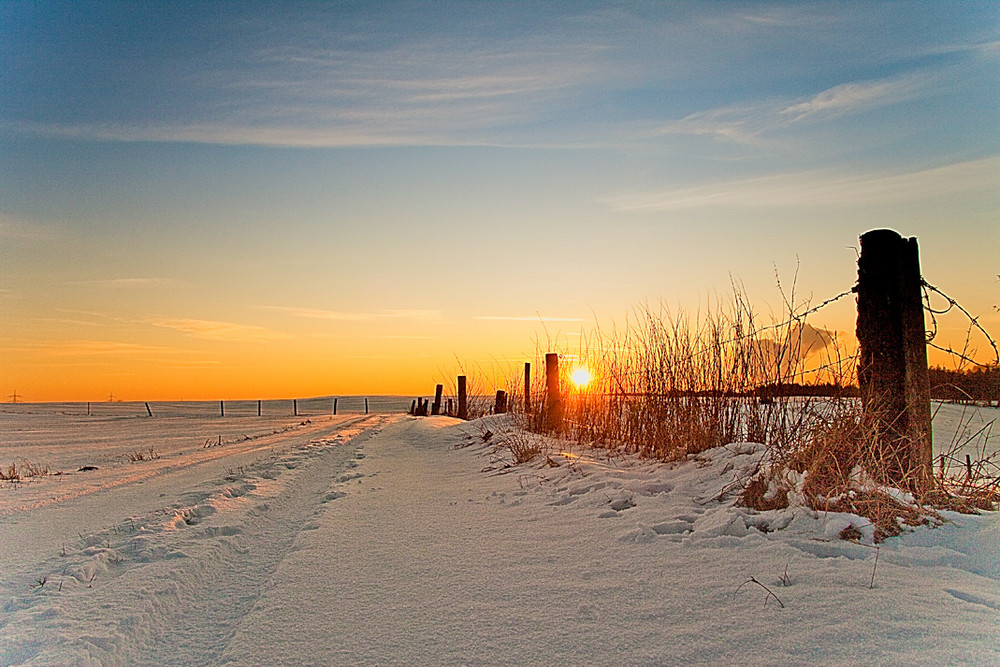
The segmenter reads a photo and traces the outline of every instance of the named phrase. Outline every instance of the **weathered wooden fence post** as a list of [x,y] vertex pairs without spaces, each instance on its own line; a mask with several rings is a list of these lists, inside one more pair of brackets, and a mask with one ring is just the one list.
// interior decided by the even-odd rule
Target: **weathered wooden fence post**
[[148,402],[144,403],[148,416],[151,417],[153,416],[151,409]]
[[262,413],[262,401],[258,399],[257,404],[257,416],[260,417]]
[[447,400],[447,414],[448,416],[452,416],[454,411],[453,401],[454,400],[450,398],[448,399]]
[[298,416],[297,401],[297,399],[293,399],[293,416]]
[[562,425],[562,402],[560,392],[559,361],[557,353],[547,353],[545,357],[546,369],[546,390],[544,424],[545,430],[560,430]]
[[338,405],[338,399],[336,396],[333,400],[333,415],[335,416],[337,415]]
[[366,415],[369,414],[369,400],[367,396],[365,399],[365,413]]
[[458,410],[457,417],[464,420],[468,420],[467,387],[466,376],[462,375],[457,377],[458,395]]
[[502,414],[506,412],[507,408],[507,396],[505,390],[498,390],[496,393],[494,407],[494,414]]
[[531,364],[527,362],[524,365],[524,414],[531,414],[531,388],[530,384],[531,372]]
[[857,335],[860,347],[858,378],[863,405],[863,422],[866,432],[876,438],[888,481],[917,492],[927,491],[931,482],[933,454],[932,449],[930,395],[918,247],[916,238],[905,239],[893,230],[872,230],[861,236],[861,251],[858,263],[857,304]]
[[225,417],[224,402],[223,400],[220,400],[220,417]]
[[432,406],[432,415],[440,415],[442,397],[443,391],[443,384],[437,384],[435,391],[435,397],[434,402]]

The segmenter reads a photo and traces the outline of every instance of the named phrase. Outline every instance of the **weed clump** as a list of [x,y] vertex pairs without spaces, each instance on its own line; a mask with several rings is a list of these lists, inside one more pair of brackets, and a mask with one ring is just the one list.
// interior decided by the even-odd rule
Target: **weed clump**
[[129,462],[139,462],[148,460],[150,461],[155,460],[160,458],[159,454],[156,451],[154,446],[150,446],[147,451],[135,450],[126,454],[126,457]]
[[16,462],[11,463],[5,467],[0,467],[0,481],[5,481],[14,484],[21,482],[28,478],[35,477],[44,477],[50,474],[49,466],[32,462],[26,459],[21,459],[20,465]]

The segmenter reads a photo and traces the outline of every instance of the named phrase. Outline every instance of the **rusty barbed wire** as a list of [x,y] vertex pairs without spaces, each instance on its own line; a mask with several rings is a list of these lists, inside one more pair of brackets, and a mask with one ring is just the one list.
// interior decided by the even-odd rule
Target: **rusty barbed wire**
[[[933,328],[927,335],[927,342],[928,346],[961,359],[976,366],[984,368],[993,365],[1000,365],[1000,350],[996,341],[979,322],[979,318],[974,316],[956,300],[921,278],[924,306],[925,310],[930,313]],[[945,348],[933,342],[939,332],[939,327],[937,321],[937,315],[944,315],[956,309],[970,321],[966,339],[966,347],[974,330],[978,330],[983,336],[993,351],[994,359],[993,364],[984,364],[968,356],[963,352],[959,352],[949,347]],[[933,309],[930,302],[930,293],[936,294],[947,301],[947,307],[942,310]]]

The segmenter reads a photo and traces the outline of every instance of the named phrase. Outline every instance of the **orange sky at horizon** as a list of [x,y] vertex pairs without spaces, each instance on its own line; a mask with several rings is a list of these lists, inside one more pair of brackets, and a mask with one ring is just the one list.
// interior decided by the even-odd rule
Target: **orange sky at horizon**
[[[852,288],[857,279],[858,237],[871,229],[889,228],[919,240],[922,275],[960,302],[989,332],[1000,332],[1000,17],[995,0],[956,3],[702,2],[556,2],[166,3],[0,2],[0,257],[0,401],[207,400],[386,394],[424,396],[462,371],[490,392],[501,373],[550,350],[572,355],[661,305],[695,319],[741,291],[765,324],[802,310]],[[810,325],[853,336],[855,313],[850,295],[809,317]],[[937,344],[962,348],[969,321],[955,310],[941,317]],[[982,363],[993,362],[993,349],[978,335],[971,340]],[[931,363],[953,368],[954,360],[931,350]]]

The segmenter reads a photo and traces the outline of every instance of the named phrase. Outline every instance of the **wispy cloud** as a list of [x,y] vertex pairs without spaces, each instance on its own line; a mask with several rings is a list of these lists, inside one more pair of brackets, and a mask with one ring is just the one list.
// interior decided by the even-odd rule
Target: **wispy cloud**
[[915,73],[899,77],[872,81],[850,82],[838,85],[822,91],[810,98],[793,104],[781,110],[780,114],[795,122],[818,115],[835,116],[851,113],[856,113],[876,107],[901,103],[913,99],[919,95],[935,77],[926,73]]
[[339,311],[302,307],[268,306],[267,310],[280,311],[293,316],[311,319],[338,321],[365,321],[395,319],[419,321],[431,321],[441,319],[442,313],[438,310],[410,309],[385,309],[367,312],[353,312]]
[[653,193],[633,193],[621,195],[604,200],[612,209],[623,211],[658,210],[680,210],[710,207],[736,207],[845,206],[920,201],[963,192],[978,191],[996,192],[1000,187],[1000,155],[986,158],[902,173],[849,173],[827,170],[787,173],[763,177],[714,183]]
[[82,356],[86,357],[95,356],[105,357],[110,356],[122,357],[177,355],[190,355],[192,350],[179,350],[168,347],[115,341],[82,339],[78,340],[41,342],[36,345],[25,347],[25,351],[39,352],[51,356],[67,357]]
[[261,343],[290,338],[289,335],[278,332],[259,326],[209,320],[159,317],[150,319],[146,322],[154,326],[180,331],[198,338],[227,342],[240,343]]
[[21,119],[8,125],[11,131],[49,136],[137,142],[141,141],[306,147],[477,145],[496,141],[497,128],[517,126],[551,116],[555,110],[570,105],[580,86],[597,78],[597,56],[603,49],[582,41],[568,45],[539,35],[527,35],[512,44],[434,37],[402,47],[382,44],[373,49],[329,50],[289,46],[246,54],[243,69],[205,73],[193,86],[211,85],[213,105],[184,114],[188,121],[178,121],[175,117],[109,118],[75,121]]
[[68,285],[120,288],[165,287],[176,286],[184,284],[183,282],[175,279],[161,278],[136,278],[97,279],[91,280],[67,281]]
[[739,104],[698,111],[683,118],[658,125],[649,132],[655,136],[680,135],[708,136],[741,144],[756,145],[765,143],[765,137],[795,124],[808,120],[816,121],[835,118],[910,101],[926,93],[940,77],[936,73],[927,71],[876,80],[847,82],[826,89],[811,96],[792,99],[776,98],[760,102]]
[[537,315],[511,316],[496,316],[492,315],[474,316],[473,319],[480,320],[509,321],[553,322],[583,322],[584,320],[580,318],[557,317],[541,316]]

